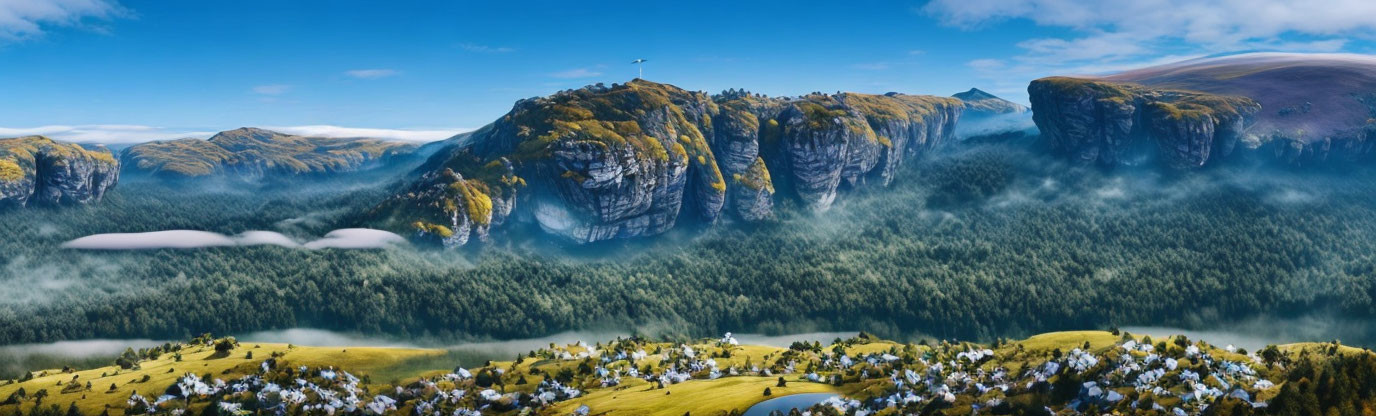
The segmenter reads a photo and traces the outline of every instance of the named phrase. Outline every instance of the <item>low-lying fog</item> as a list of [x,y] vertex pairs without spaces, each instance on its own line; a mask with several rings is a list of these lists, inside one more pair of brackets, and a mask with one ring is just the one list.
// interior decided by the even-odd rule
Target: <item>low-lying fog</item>
[[[236,337],[241,343],[277,343],[303,346],[356,347],[432,348],[450,351],[448,357],[469,364],[490,360],[509,359],[515,355],[547,347],[551,344],[566,345],[581,342],[592,344],[632,335],[627,331],[569,331],[542,337],[507,340],[464,342],[446,342],[430,339],[415,340],[381,337],[371,337],[349,333],[307,328],[294,328],[284,330],[262,331],[243,334]],[[163,344],[165,341],[142,339],[95,339],[47,343],[0,346],[0,375],[7,376],[19,375],[23,372],[73,363],[91,366],[106,365],[127,348],[145,348]],[[830,343],[833,339],[854,337],[858,332],[818,332],[787,335],[733,334],[741,344],[770,346],[785,348],[795,341]]]
[[63,248],[83,250],[139,250],[162,249],[187,249],[236,246],[271,245],[292,248],[319,249],[331,248],[346,249],[377,249],[405,243],[405,238],[387,231],[361,228],[350,228],[331,231],[321,238],[302,243],[281,233],[270,231],[248,231],[232,236],[212,232],[189,230],[175,230],[135,233],[119,233],[97,234],[75,239],[62,244]]
[[[547,347],[551,344],[566,345],[580,342],[590,344],[631,336],[630,331],[569,331],[542,337],[506,340],[454,342],[432,339],[405,339],[386,337],[372,337],[353,333],[307,328],[294,328],[284,330],[262,331],[238,335],[240,343],[277,343],[304,346],[426,348],[442,349],[450,353],[420,365],[446,366],[445,359],[471,365],[489,360],[509,359],[515,355]],[[1342,338],[1343,334],[1367,333],[1360,323],[1314,317],[1302,319],[1256,319],[1219,328],[1198,330],[1153,326],[1128,326],[1120,329],[1135,334],[1148,335],[1160,339],[1170,335],[1184,335],[1193,340],[1202,340],[1217,346],[1231,345],[1254,352],[1268,345],[1298,342],[1319,342]],[[126,348],[144,348],[163,344],[164,341],[144,339],[93,339],[49,343],[0,346],[0,378],[21,375],[25,371],[75,365],[90,367],[106,365]],[[814,332],[782,335],[732,334],[741,344],[786,348],[795,341],[829,343],[835,339],[847,339],[857,335],[859,331],[839,331],[835,332]]]

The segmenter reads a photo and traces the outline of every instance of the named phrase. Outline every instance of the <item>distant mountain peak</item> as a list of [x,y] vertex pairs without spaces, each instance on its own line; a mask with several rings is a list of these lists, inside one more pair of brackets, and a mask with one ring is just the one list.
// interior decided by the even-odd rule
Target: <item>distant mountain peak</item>
[[967,116],[971,118],[986,117],[1000,114],[1017,113],[1022,113],[1027,111],[1027,107],[1001,98],[977,88],[971,88],[970,90],[952,95],[952,97],[962,100],[965,104]]
[[266,141],[276,136],[284,136],[282,133],[254,127],[241,127],[236,129],[219,132],[210,138],[209,141],[214,142],[230,140],[235,140],[252,139],[262,141]]
[[960,93],[954,94],[953,97],[967,101],[991,99],[999,99],[999,97],[977,88],[972,88],[967,91]]

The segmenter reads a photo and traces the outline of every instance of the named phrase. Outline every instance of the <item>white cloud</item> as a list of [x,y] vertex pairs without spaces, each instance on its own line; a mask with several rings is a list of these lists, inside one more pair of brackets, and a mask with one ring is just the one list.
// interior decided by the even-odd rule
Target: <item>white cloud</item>
[[321,249],[327,248],[348,249],[375,249],[386,248],[407,242],[404,238],[393,233],[380,230],[355,228],[331,231],[321,238],[302,244],[280,233],[269,231],[250,231],[231,236],[211,232],[190,230],[175,230],[135,233],[116,233],[98,234],[82,237],[63,243],[62,248],[81,250],[141,250],[164,249],[190,249],[239,246],[272,245],[290,248]]
[[1309,0],[1109,0],[1091,1],[1045,0],[931,0],[922,10],[945,24],[969,30],[980,30],[1008,20],[1026,20],[1043,27],[1054,28],[1063,35],[1033,37],[1016,43],[1022,53],[997,59],[980,59],[966,63],[991,86],[992,92],[1012,95],[1011,99],[1025,98],[1026,81],[1043,76],[1062,74],[1092,75],[1171,62],[1219,53],[1249,50],[1269,50],[1291,52],[1333,52],[1342,50],[1353,37],[1370,38],[1376,35],[1376,0],[1332,0],[1317,4]]
[[497,47],[485,45],[469,43],[462,43],[457,46],[467,51],[479,53],[506,53],[515,52],[514,48],[499,46]]
[[355,70],[350,70],[345,72],[345,74],[351,77],[362,79],[375,79],[388,77],[397,75],[398,71],[391,69],[357,69]]
[[587,68],[577,68],[558,72],[550,74],[551,77],[568,79],[587,78],[601,76],[603,72],[594,71]]
[[291,87],[290,85],[278,84],[273,84],[269,85],[261,85],[252,87],[252,92],[263,95],[280,95],[287,92]]
[[432,141],[445,139],[461,133],[473,130],[464,128],[446,129],[393,129],[345,127],[329,125],[305,125],[303,126],[266,126],[262,128],[283,133],[308,136],[337,137],[363,137],[410,141]]
[[108,20],[124,16],[128,13],[113,0],[0,0],[0,44],[25,40],[42,36],[47,28],[54,26],[68,27],[81,25],[91,20]]
[[[217,132],[213,129],[183,129],[136,125],[50,125],[28,128],[12,128],[0,127],[0,138],[40,135],[67,142],[110,144],[135,143],[186,138],[209,138]],[[446,139],[454,135],[473,130],[468,128],[428,129],[395,129],[346,127],[327,125],[305,125],[301,126],[266,126],[262,128],[289,134],[328,137],[366,137],[384,139],[423,142]]]
[[353,229],[340,229],[329,232],[322,238],[306,243],[302,247],[309,249],[337,248],[342,249],[372,249],[385,248],[406,242],[405,238],[390,232],[373,229],[355,228]]
[[12,137],[36,135],[40,135],[65,141],[81,143],[132,143],[192,137],[203,138],[211,136],[215,132],[180,129],[170,129],[157,127],[137,125],[50,125],[28,128],[10,128],[0,127],[0,137]]

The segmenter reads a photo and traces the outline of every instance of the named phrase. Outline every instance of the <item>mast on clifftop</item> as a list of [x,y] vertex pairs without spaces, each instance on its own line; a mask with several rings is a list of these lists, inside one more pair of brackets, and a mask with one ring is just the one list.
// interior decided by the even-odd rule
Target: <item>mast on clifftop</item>
[[631,62],[633,64],[637,64],[639,68],[639,79],[643,79],[643,63],[648,61],[645,59],[637,59]]

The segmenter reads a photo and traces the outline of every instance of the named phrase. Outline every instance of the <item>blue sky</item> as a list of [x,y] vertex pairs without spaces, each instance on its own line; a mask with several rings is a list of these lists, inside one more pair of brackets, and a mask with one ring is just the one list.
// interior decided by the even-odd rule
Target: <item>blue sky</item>
[[1325,12],[1291,0],[1219,1],[1213,4],[1182,0],[1108,0],[1087,5],[1057,0],[973,0],[809,2],[803,1],[604,2],[302,1],[0,0],[0,136],[41,133],[68,140],[121,142],[185,136],[207,137],[211,132],[243,126],[266,126],[294,132],[335,135],[367,134],[412,139],[435,139],[487,123],[508,111],[515,100],[598,82],[625,82],[637,74],[631,59],[646,58],[646,79],[712,92],[737,86],[772,95],[794,95],[811,91],[905,92],[949,95],[975,86],[1023,102],[1028,80],[1051,74],[1094,73],[1231,51],[1266,50],[1373,53],[1376,7],[1369,1],[1333,0]]

